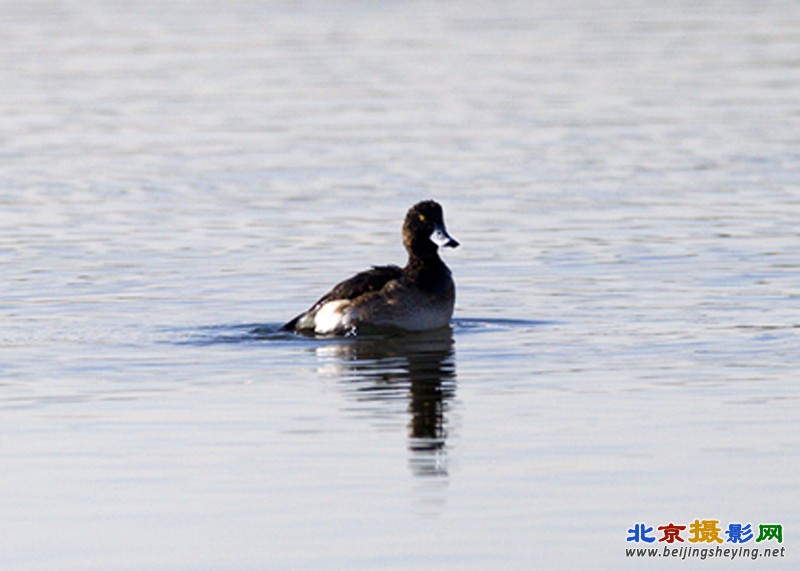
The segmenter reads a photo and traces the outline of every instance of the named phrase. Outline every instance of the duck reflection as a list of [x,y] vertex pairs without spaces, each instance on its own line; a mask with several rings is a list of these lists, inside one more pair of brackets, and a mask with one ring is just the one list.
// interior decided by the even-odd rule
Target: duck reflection
[[452,330],[446,329],[439,331],[383,337],[346,339],[318,347],[317,354],[327,362],[330,355],[336,358],[324,368],[329,372],[332,367],[343,378],[348,393],[361,403],[373,403],[396,412],[398,403],[407,400],[410,464],[413,473],[420,476],[447,476],[446,450],[448,414],[455,391],[456,378]]

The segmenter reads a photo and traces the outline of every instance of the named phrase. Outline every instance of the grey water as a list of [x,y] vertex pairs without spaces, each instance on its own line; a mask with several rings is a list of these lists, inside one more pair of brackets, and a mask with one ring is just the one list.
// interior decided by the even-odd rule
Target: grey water
[[[792,1],[357,2],[0,2],[0,566],[5,570],[230,569],[417,569],[674,568],[672,560],[626,558],[628,528],[703,520],[782,524],[786,554],[768,568],[796,568],[799,502],[798,361],[800,338],[800,4]],[[459,293],[451,330],[404,336],[308,340],[277,329],[339,281],[374,264],[404,263],[399,227],[408,206],[427,197],[442,202],[448,227],[462,247],[444,253]],[[730,561],[681,561],[682,568],[730,568]]]

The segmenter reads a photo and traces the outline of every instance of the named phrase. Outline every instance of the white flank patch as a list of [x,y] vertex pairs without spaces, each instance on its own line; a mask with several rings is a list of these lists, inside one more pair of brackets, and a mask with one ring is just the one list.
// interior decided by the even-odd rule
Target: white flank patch
[[328,334],[333,333],[347,326],[346,319],[344,311],[349,302],[348,300],[337,300],[326,303],[318,309],[314,319],[315,332],[319,334]]

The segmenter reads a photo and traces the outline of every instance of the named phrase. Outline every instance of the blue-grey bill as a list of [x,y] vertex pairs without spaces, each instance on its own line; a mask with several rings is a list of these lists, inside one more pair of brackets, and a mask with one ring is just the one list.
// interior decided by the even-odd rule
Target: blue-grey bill
[[437,227],[433,232],[430,237],[431,241],[435,243],[437,246],[444,247],[450,247],[455,248],[459,245],[458,241],[457,241],[448,234],[444,227]]

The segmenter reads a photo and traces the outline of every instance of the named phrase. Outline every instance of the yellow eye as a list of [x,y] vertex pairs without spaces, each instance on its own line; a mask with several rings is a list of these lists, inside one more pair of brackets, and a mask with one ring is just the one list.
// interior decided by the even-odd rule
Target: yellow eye
[[424,222],[426,219],[424,215],[420,214],[418,217],[419,221]]

